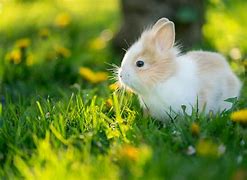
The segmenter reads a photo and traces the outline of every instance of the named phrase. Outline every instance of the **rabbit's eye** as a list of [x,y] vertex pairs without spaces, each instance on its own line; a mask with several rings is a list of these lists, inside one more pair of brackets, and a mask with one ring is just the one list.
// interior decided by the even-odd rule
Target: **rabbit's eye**
[[144,65],[144,61],[140,61],[140,60],[136,62],[136,66],[139,67],[143,67]]

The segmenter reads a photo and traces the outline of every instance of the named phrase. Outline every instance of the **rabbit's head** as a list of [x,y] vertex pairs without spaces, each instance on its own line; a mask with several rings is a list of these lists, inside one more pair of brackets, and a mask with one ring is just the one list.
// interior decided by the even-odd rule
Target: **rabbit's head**
[[118,71],[118,78],[121,84],[131,89],[138,94],[146,93],[154,86],[158,83],[166,80],[173,75],[176,70],[175,60],[178,52],[174,46],[175,34],[174,23],[165,18],[161,18],[149,29],[143,32],[141,36],[138,41],[133,44],[128,50],[125,55],[122,61],[121,66]]

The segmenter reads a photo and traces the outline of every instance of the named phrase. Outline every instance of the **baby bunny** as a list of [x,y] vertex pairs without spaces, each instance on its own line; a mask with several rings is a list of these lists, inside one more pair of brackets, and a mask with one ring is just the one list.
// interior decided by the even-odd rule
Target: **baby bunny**
[[161,18],[149,29],[143,32],[139,40],[132,45],[128,50],[125,55],[118,71],[118,79],[123,86],[130,89],[139,96],[140,102],[144,109],[153,117],[159,120],[166,120],[170,112],[181,113],[184,104],[186,113],[191,114],[193,107],[198,109],[207,113],[211,111],[216,112],[231,108],[231,103],[225,101],[226,99],[239,96],[241,87],[241,83],[235,74],[233,73],[224,57],[218,53],[202,51],[192,51],[185,54],[181,55],[178,48],[174,46],[175,38],[175,34],[174,23],[165,18]]

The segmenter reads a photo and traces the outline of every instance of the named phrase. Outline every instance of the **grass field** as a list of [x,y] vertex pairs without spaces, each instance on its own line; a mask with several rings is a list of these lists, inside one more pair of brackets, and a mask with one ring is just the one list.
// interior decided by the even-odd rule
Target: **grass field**
[[[222,14],[218,15],[213,4],[207,14],[207,18],[218,17],[225,22],[225,30],[222,26],[215,26],[215,20],[209,19],[203,29],[204,34],[208,41],[206,47],[214,48],[227,56],[232,67],[242,80],[243,88],[240,101],[232,100],[233,105],[232,109],[220,113],[215,116],[205,116],[194,111],[192,115],[185,114],[163,124],[143,115],[135,95],[128,92],[115,92],[114,82],[107,77],[112,75],[109,70],[112,63],[119,65],[122,57],[116,54],[109,43],[120,24],[119,2],[115,0],[70,0],[57,0],[51,1],[46,0],[33,2],[9,1],[0,2],[0,89],[1,100],[0,107],[0,179],[154,179],[230,179],[239,180],[247,178],[247,141],[246,114],[240,112],[236,121],[242,118],[243,122],[234,122],[233,113],[247,108],[246,59],[247,45],[243,40],[246,35],[246,28],[239,25],[245,20],[246,14],[242,11],[243,5],[236,4],[231,10],[221,7]],[[235,36],[216,37],[212,34],[224,31],[228,33],[236,33]],[[239,12],[236,16],[241,17],[236,22],[231,19],[229,12]],[[241,40],[235,37],[244,36]],[[234,7],[242,10],[237,11]]]

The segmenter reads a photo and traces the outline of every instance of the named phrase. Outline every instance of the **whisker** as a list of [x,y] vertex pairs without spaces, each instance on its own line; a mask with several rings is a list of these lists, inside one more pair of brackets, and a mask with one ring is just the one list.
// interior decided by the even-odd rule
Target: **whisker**
[[108,66],[111,66],[112,70],[114,68],[118,68],[120,67],[115,64],[113,64],[107,63]]
[[108,79],[114,81],[118,81],[118,78],[116,76],[112,76],[112,78],[110,75]]
[[130,46],[125,38],[124,40],[128,48],[130,47]]
[[118,73],[118,69],[106,69],[112,73],[117,74]]
[[113,67],[106,69],[112,73],[111,80],[118,80],[118,75],[119,67],[117,65],[113,64],[107,64]]
[[125,52],[126,52],[128,51],[124,48],[121,49]]

